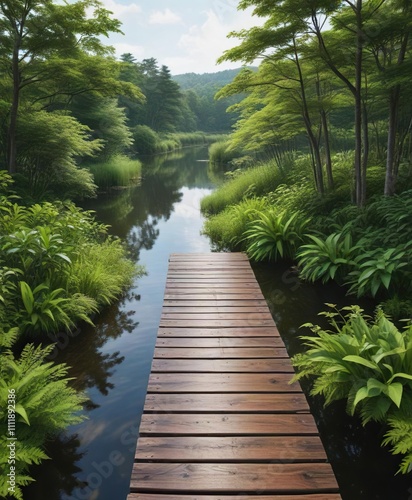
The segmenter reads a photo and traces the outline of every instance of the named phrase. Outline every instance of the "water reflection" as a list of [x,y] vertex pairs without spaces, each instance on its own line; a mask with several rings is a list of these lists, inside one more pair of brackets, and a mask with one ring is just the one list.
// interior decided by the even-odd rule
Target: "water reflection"
[[[412,500],[412,479],[411,474],[404,476],[396,475],[401,458],[390,455],[389,449],[380,446],[385,430],[383,426],[372,422],[364,428],[357,417],[351,417],[346,414],[345,402],[336,402],[324,409],[324,399],[319,396],[313,397],[309,395],[311,384],[309,380],[302,380],[301,384],[318,427],[321,438],[339,484],[343,500]],[[298,336],[311,334],[309,329],[300,329],[300,325],[310,322],[327,328],[326,318],[317,315],[326,308],[325,303],[334,303],[340,308],[355,303],[354,299],[347,296],[342,288],[336,285],[311,285],[301,282],[292,268],[287,263],[274,266],[254,265],[254,271],[287,348],[290,356],[302,351],[304,347]],[[373,313],[374,303],[368,300],[355,300],[368,314]]]
[[34,469],[35,482],[25,489],[24,498],[30,500],[55,500],[78,499],[121,500],[127,497],[140,417],[143,407],[157,329],[160,317],[169,254],[175,252],[210,251],[208,239],[200,235],[202,224],[199,208],[200,199],[212,189],[213,184],[208,175],[207,163],[196,161],[206,157],[207,150],[186,150],[176,155],[156,158],[144,163],[141,185],[101,196],[83,208],[95,210],[100,221],[111,226],[111,233],[125,239],[132,257],[146,267],[147,274],[136,281],[135,285],[122,299],[95,318],[96,328],[83,327],[71,337],[61,332],[55,339],[58,343],[53,356],[55,361],[65,362],[71,366],[70,375],[75,377],[74,386],[80,391],[85,391],[89,400],[85,407],[86,421],[71,428],[46,447],[51,460]]

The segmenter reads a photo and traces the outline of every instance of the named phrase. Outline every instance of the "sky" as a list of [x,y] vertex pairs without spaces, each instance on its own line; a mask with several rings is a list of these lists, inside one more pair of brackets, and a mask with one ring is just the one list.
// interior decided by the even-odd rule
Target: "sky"
[[235,38],[227,38],[228,33],[261,24],[261,19],[252,16],[251,10],[237,11],[238,0],[102,0],[104,7],[113,12],[113,17],[121,21],[124,35],[114,34],[104,41],[115,48],[117,57],[124,53],[131,53],[138,61],[152,57],[156,59],[160,65],[167,65],[173,75],[191,72],[198,73],[211,73],[227,69],[240,67],[241,63],[223,63],[216,66],[216,60],[228,49],[238,44],[239,40]]

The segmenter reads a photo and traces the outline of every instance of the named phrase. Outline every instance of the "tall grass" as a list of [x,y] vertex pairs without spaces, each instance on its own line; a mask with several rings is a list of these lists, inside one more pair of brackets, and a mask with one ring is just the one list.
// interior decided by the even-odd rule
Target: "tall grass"
[[131,159],[122,155],[116,155],[104,162],[88,165],[88,167],[93,174],[95,183],[101,188],[107,189],[111,187],[128,186],[138,182],[140,178],[142,165],[140,161],[136,159]]
[[220,139],[218,142],[213,142],[209,147],[208,153],[210,162],[222,164],[226,164],[235,158],[239,156],[239,151],[237,150],[230,149],[230,141]]
[[244,232],[248,224],[257,219],[259,213],[268,209],[268,202],[266,198],[251,198],[240,202],[240,203],[229,207],[217,214],[212,216],[205,221],[203,232],[208,235],[213,243],[214,249],[218,251],[227,250],[244,250],[246,246],[244,239]]
[[210,195],[202,199],[201,204],[201,209],[203,213],[210,214],[216,214],[222,211],[228,206],[238,203],[244,199],[255,197],[263,196],[272,191],[283,181],[282,176],[276,166],[275,162],[271,161],[266,164],[257,166],[244,171],[239,175],[227,181]]

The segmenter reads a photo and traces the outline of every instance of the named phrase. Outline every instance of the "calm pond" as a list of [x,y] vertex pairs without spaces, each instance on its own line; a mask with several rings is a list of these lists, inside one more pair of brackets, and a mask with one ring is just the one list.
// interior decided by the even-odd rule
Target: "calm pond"
[[[111,232],[126,240],[136,261],[145,266],[147,274],[137,280],[135,285],[121,301],[106,310],[95,321],[96,327],[74,332],[74,336],[60,335],[56,361],[65,362],[72,367],[70,375],[76,377],[76,387],[87,392],[90,400],[86,408],[87,420],[71,428],[48,445],[47,453],[52,459],[35,468],[36,482],[26,489],[24,500],[125,500],[127,495],[140,417],[143,407],[162,304],[169,254],[175,252],[207,252],[211,250],[209,239],[200,234],[203,222],[199,209],[200,199],[212,191],[218,180],[208,169],[206,148],[198,148],[167,157],[158,157],[144,163],[141,186],[101,196],[86,208],[95,210],[98,220],[111,225]],[[310,398],[310,403],[326,449],[341,488],[343,500],[412,500],[412,477],[395,476],[399,461],[379,446],[383,431],[379,426],[372,425],[365,431],[356,419],[345,417],[344,405],[336,404],[324,410],[320,398]],[[322,310],[325,302],[342,305],[351,303],[339,287],[303,285],[286,265],[268,266],[259,264],[254,270],[290,355],[301,350],[299,326],[308,321],[319,323],[318,312]]]

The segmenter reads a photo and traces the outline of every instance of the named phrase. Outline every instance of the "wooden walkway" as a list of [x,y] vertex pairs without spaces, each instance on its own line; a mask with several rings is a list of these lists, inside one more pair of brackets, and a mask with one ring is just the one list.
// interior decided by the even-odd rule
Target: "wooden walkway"
[[288,384],[293,372],[286,350],[246,257],[240,253],[212,253],[208,254],[173,254],[170,258],[163,308],[131,479],[129,500],[340,500],[336,479],[327,459],[305,397],[298,384]]

